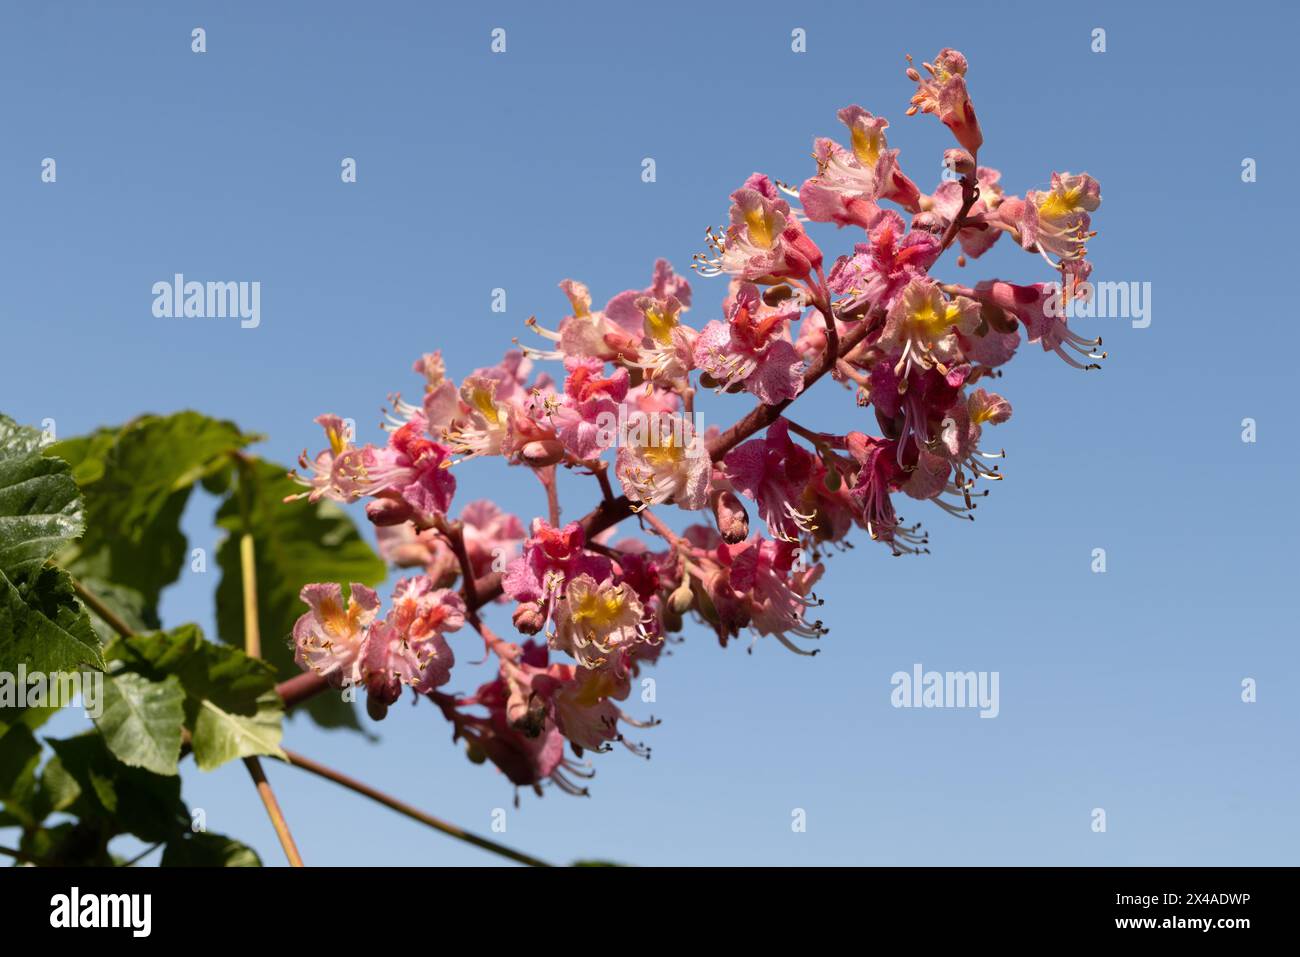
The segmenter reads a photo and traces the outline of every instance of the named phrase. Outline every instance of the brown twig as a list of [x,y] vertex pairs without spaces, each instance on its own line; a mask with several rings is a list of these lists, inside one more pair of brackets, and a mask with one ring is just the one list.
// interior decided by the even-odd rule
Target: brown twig
[[73,577],[72,582],[74,590],[80,600],[92,611],[122,637],[129,638],[133,636],[133,631],[130,626],[97,596],[91,592],[77,579]]
[[41,860],[18,849],[0,846],[0,855],[8,856],[20,862],[34,865],[35,866],[48,866]]
[[557,468],[553,465],[533,469],[545,490],[548,508],[548,521],[554,527],[558,527],[560,523],[560,505],[558,497],[557,478]]
[[303,862],[290,832],[285,818],[259,760],[255,755],[243,759],[255,784],[291,867],[304,867]]
[[978,197],[978,190],[974,174],[961,177],[962,204],[958,213],[949,224],[942,237],[938,256],[943,254],[956,238],[961,229],[968,225],[966,218]]
[[[245,486],[251,474],[247,460],[240,458],[240,494],[243,529],[240,544],[240,555],[243,605],[245,629],[245,651],[251,658],[260,658],[260,631],[258,619],[257,584],[254,544],[250,526],[249,494]],[[244,763],[252,778],[291,867],[302,867],[303,863],[284,816],[259,760],[256,756],[244,757]]]
[[252,533],[244,532],[240,539],[240,548],[245,634],[245,651],[251,658],[261,658],[260,633],[256,584],[255,545]]
[[596,478],[599,484],[602,494],[602,499],[603,503],[609,503],[614,502],[615,498],[608,475],[608,465],[604,462],[600,462],[598,466],[593,466],[592,473]]

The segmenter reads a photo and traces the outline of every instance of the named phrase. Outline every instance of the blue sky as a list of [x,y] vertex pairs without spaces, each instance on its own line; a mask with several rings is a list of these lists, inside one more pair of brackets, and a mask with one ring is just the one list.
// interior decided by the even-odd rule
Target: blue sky
[[[1297,207],[1284,170],[1295,161],[1293,7],[1112,4],[887,5],[742,3],[637,5],[233,3],[8,3],[0,14],[0,205],[1,410],[26,423],[53,417],[63,437],[146,412],[198,408],[270,436],[258,452],[283,462],[320,441],[311,417],[325,410],[356,418],[372,441],[386,393],[419,389],[410,361],[441,346],[454,377],[497,360],[530,313],[552,326],[566,311],[558,280],[584,279],[598,300],[645,283],[657,255],[684,268],[737,185],[754,169],[796,183],[810,174],[812,137],[841,134],[834,111],[851,102],[888,117],[904,169],[927,191],[936,183],[948,134],[932,117],[908,118],[904,55],[962,49],[986,142],[980,161],[1000,169],[1009,192],[1045,187],[1052,170],[1088,171],[1101,181],[1095,279],[1152,283],[1151,326],[1104,318],[1075,324],[1106,339],[1105,370],[1084,374],[1025,346],[1000,384],[1016,415],[995,433],[1007,474],[970,525],[925,508],[934,555],[896,560],[867,541],[831,561],[820,590],[831,630],[817,659],[795,658],[771,640],[724,649],[697,627],[659,668],[651,762],[620,752],[599,756],[592,798],[514,796],[503,776],[467,762],[431,707],[399,708],[378,729],[380,744],[292,722],[286,743],[472,830],[488,833],[494,808],[507,809],[507,842],[554,862],[594,856],[640,864],[1285,864],[1300,852],[1295,581],[1297,430],[1284,335],[1291,318],[1277,280],[1294,272],[1284,232]],[[308,864],[480,864],[494,860],[301,772],[271,764],[268,771]],[[261,281],[261,326],[154,318],[150,287],[179,271],[194,279]],[[214,829],[243,838],[273,864],[283,858],[243,768],[185,772],[186,796]],[[920,662],[928,669],[1000,672],[1001,714],[891,708],[890,675]],[[462,474],[460,500],[489,495],[528,519],[545,506],[532,477],[488,462]],[[962,271],[946,259],[945,279],[1048,280],[1044,264],[1004,243]],[[826,385],[800,402],[799,421],[838,431],[872,425],[847,395]],[[185,576],[163,599],[166,622],[209,621],[216,574]],[[193,545],[215,549],[210,500],[196,500],[187,519]],[[692,325],[716,318],[723,285],[697,281]],[[574,476],[562,485],[569,518],[585,513],[592,493]],[[705,405],[706,421],[728,424],[748,406],[734,397]],[[815,234],[832,259],[858,238],[825,228]],[[470,690],[483,673],[461,665],[453,686]],[[357,159],[358,183],[340,182],[342,157]],[[507,53],[488,52],[492,28],[507,30]],[[57,159],[58,183],[40,182],[42,158]],[[206,28],[208,53],[190,52],[192,28]],[[792,29],[807,30],[807,53],[790,52]],[[507,313],[489,311],[495,287],[507,289]],[[1107,573],[1091,572],[1093,548],[1107,549]],[[1239,700],[1245,677],[1258,681],[1258,702]],[[657,182],[641,182],[642,158],[656,159]],[[1107,810],[1107,833],[1091,831],[1094,807]],[[1245,417],[1257,420],[1258,442],[1240,440]],[[1242,183],[1241,162],[1256,160],[1258,182]],[[1096,27],[1106,29],[1106,53],[1089,49]],[[806,833],[791,831],[793,809],[807,812]]]

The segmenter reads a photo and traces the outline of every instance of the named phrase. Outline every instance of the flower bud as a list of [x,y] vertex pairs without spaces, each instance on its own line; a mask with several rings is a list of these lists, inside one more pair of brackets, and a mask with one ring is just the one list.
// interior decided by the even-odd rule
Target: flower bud
[[927,232],[937,236],[941,235],[944,229],[943,220],[933,211],[919,213],[914,216],[911,223],[911,228],[916,231]]
[[762,294],[762,300],[767,306],[774,307],[795,295],[795,290],[789,285],[785,283],[779,284],[765,289]]
[[547,717],[546,702],[538,696],[531,695],[526,701],[517,700],[512,696],[511,702],[507,707],[507,717],[512,728],[528,738],[536,738],[543,731]]
[[375,721],[382,721],[386,716],[389,706],[381,697],[372,694],[367,696],[367,702],[366,706],[368,716]]
[[541,631],[545,623],[545,617],[541,608],[536,602],[523,602],[518,605],[513,613],[512,620],[515,628],[522,634],[531,636]]
[[901,411],[894,416],[886,416],[877,405],[875,408],[876,420],[885,438],[896,439],[901,438],[905,420],[905,415]]
[[693,590],[698,600],[697,609],[701,617],[710,624],[715,626],[721,621],[718,612],[705,586],[701,583]]
[[376,499],[368,503],[365,510],[367,517],[374,525],[383,527],[401,524],[412,517],[413,509],[404,499],[383,497]]
[[729,544],[736,544],[747,539],[749,532],[748,517],[746,509],[736,494],[729,490],[723,490],[715,495],[713,506],[715,519],[723,540]]
[[679,616],[685,613],[692,605],[694,598],[694,593],[688,580],[684,580],[670,595],[668,601],[668,609]]
[[943,166],[962,177],[972,177],[976,171],[976,165],[974,159],[966,150],[951,148],[944,151]]
[[662,612],[661,618],[663,629],[665,633],[675,633],[680,631],[683,626],[683,619],[682,615],[672,610],[671,607],[665,606]]
[[558,439],[550,439],[527,442],[520,451],[520,457],[526,464],[535,468],[553,465],[564,459],[565,451],[563,444]]
[[1015,332],[1018,327],[1018,323],[1015,317],[999,306],[993,303],[984,303],[981,307],[981,317],[994,331],[1005,334]]

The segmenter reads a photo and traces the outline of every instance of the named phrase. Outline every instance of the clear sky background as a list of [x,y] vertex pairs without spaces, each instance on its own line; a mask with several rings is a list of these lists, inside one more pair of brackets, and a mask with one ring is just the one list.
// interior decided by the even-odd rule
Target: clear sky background
[[[256,451],[284,462],[322,441],[311,417],[327,410],[355,418],[372,441],[387,392],[419,393],[412,359],[441,346],[453,377],[496,361],[531,313],[552,327],[567,311],[558,280],[584,279],[598,300],[645,283],[657,255],[685,270],[708,225],[725,220],[728,193],[755,169],[795,183],[810,175],[812,137],[842,134],[834,111],[853,102],[886,116],[904,168],[927,191],[936,184],[948,133],[933,117],[908,118],[904,53],[926,60],[947,44],[963,50],[986,142],[981,158],[1013,193],[1046,186],[1052,170],[1089,171],[1103,186],[1092,251],[1097,279],[1152,283],[1152,324],[1143,330],[1115,318],[1075,323],[1107,340],[1105,370],[1086,374],[1025,346],[1000,384],[1016,413],[989,441],[1007,448],[1006,474],[971,525],[923,508],[934,555],[898,560],[868,541],[831,561],[820,591],[830,632],[817,659],[796,658],[771,639],[726,648],[697,626],[659,667],[649,763],[621,750],[600,756],[591,798],[520,796],[494,768],[469,765],[433,707],[395,707],[377,743],[291,721],[285,743],[472,830],[489,833],[494,808],[507,809],[505,841],[554,862],[596,857],[640,864],[1295,864],[1300,850],[1296,643],[1297,437],[1292,361],[1296,134],[1293,5],[725,3],[82,3],[6,1],[0,11],[0,409],[28,424],[52,417],[65,437],[149,411],[201,410],[270,436]],[[496,860],[301,772],[270,762],[268,769],[307,864],[485,864]],[[218,830],[252,843],[270,864],[284,860],[245,771],[237,762],[207,775],[187,766],[184,796]],[[194,279],[261,281],[262,326],[153,318],[151,285],[179,271]],[[920,662],[926,669],[1000,671],[1001,714],[891,708],[890,675]],[[545,506],[532,476],[491,461],[461,473],[460,503],[488,495],[528,520]],[[1006,243],[962,271],[949,255],[938,273],[948,279],[1050,280],[1046,266]],[[799,420],[829,430],[874,429],[873,417],[828,382],[800,403]],[[210,622],[217,572],[186,576],[163,597],[165,623]],[[196,497],[186,518],[192,545],[215,551],[211,499]],[[693,326],[718,317],[724,282],[697,281]],[[574,475],[563,484],[566,517],[585,513],[593,491]],[[706,421],[726,425],[749,405],[734,396],[705,404]],[[815,234],[832,259],[859,237],[822,228]],[[451,687],[471,691],[487,672],[460,663]],[[358,160],[358,183],[340,182],[342,157]],[[58,160],[58,183],[40,183],[42,158]],[[507,30],[507,53],[489,53],[492,28]],[[208,53],[190,52],[193,27],[206,28]],[[492,288],[507,289],[507,313],[490,312]],[[1258,703],[1240,701],[1245,677],[1258,680]],[[456,637],[459,658],[475,658],[475,637]],[[807,30],[807,53],[791,53],[792,29]],[[1091,572],[1093,548],[1107,549],[1107,573]],[[657,182],[641,182],[642,158],[656,159]],[[1257,420],[1258,442],[1241,441],[1243,418]],[[1258,161],[1258,182],[1241,182],[1245,157]],[[65,714],[49,728],[67,734],[82,722]],[[1106,29],[1107,52],[1090,51],[1095,27]],[[1107,833],[1090,829],[1095,807],[1107,812]],[[806,810],[807,833],[792,832],[793,809]]]

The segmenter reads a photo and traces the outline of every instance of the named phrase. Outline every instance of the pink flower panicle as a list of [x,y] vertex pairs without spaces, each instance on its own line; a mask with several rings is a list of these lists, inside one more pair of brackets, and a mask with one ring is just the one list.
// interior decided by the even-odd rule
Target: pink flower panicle
[[[407,689],[437,705],[474,762],[492,761],[515,786],[586,794],[587,754],[620,744],[646,755],[624,730],[650,726],[624,709],[642,671],[655,663],[690,615],[712,629],[723,646],[747,631],[808,655],[826,631],[814,589],[832,552],[847,547],[856,528],[897,555],[927,553],[929,536],[897,513],[898,501],[927,502],[956,518],[971,519],[986,484],[1004,478],[987,430],[1011,417],[1011,403],[990,387],[1025,338],[1079,368],[1095,368],[1101,342],[1070,330],[1060,302],[1084,293],[1100,187],[1089,175],[1052,172],[1046,188],[1009,196],[997,170],[977,164],[984,138],[967,86],[968,64],[961,52],[949,48],[907,75],[918,85],[907,113],[933,113],[957,141],[943,156],[948,176],[927,195],[904,173],[885,120],[854,104],[838,112],[845,140],[814,139],[815,169],[797,190],[756,172],[731,193],[727,226],[706,231],[708,251],[694,257],[696,274],[731,278],[721,303],[692,326],[693,288],[665,259],[655,263],[647,286],[619,292],[597,309],[588,286],[571,278],[559,283],[569,307],[553,328],[530,318],[526,325],[541,340],[453,382],[440,352],[425,353],[413,363],[424,390],[416,403],[392,395],[385,443],[357,446],[345,419],[321,415],[328,448],[300,460],[301,499],[365,503],[385,560],[405,571],[383,613],[377,593],[361,585],[308,584],[293,637],[296,661],[335,687],[364,687],[372,716],[380,717]],[[547,517],[525,522],[483,499],[454,511],[457,466],[482,456],[533,470],[547,491]],[[1060,284],[949,283],[933,272],[949,245],[960,246],[960,266],[985,254],[1005,234],[1056,270]],[[815,431],[785,412],[825,372],[855,393],[857,422],[845,431]],[[450,692],[455,658],[450,640],[467,621],[479,632],[496,674],[471,693]],[[556,469],[595,476],[602,504],[582,522],[560,522]],[[752,396],[754,409],[730,431],[702,427],[694,416],[698,390]],[[829,264],[807,229],[812,222],[861,231],[855,246]],[[498,638],[478,616],[485,600],[507,603],[518,643]],[[657,542],[614,540],[610,524],[636,512]],[[678,534],[654,512],[669,505],[701,515]],[[555,361],[556,380],[533,366]]]

